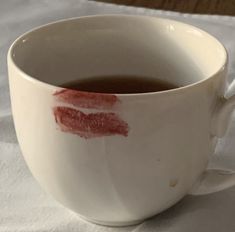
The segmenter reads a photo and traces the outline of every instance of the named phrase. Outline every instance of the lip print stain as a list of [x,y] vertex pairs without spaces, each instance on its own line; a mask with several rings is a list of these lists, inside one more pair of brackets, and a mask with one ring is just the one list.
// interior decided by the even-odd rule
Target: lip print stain
[[[53,108],[55,120],[61,131],[74,134],[86,139],[97,137],[115,135],[128,136],[128,130],[129,132],[128,124],[123,120],[115,113],[111,112],[105,112],[85,113],[75,108],[64,106],[57,106]],[[105,94],[82,92],[76,90],[64,89],[60,91],[57,91],[53,94],[56,100],[60,102],[67,103],[75,107],[99,110],[106,109],[104,110],[111,109],[117,104],[121,102],[115,95],[109,94]]]
[[92,113],[86,114],[79,110],[68,107],[54,107],[54,113],[56,122],[60,127],[62,131],[71,133],[79,135],[81,137],[86,138],[99,137],[99,136],[120,135],[127,136],[128,132],[128,125],[114,113],[102,113],[104,112]]
[[91,109],[109,109],[113,108],[113,106],[119,103],[120,103],[120,101],[117,97],[116,95],[110,94],[102,94],[98,93],[82,92],[76,90],[64,89],[63,90],[57,91],[54,94],[57,100],[66,103],[68,103],[76,107]]

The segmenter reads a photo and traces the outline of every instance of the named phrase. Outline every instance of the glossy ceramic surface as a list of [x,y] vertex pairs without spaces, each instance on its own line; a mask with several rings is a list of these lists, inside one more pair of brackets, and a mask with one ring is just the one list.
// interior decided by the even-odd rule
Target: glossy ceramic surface
[[[14,42],[8,53],[8,63],[12,108],[17,136],[25,159],[32,173],[41,185],[60,202],[83,217],[93,222],[108,225],[128,225],[137,223],[170,207],[190,192],[207,168],[209,156],[213,154],[217,137],[221,137],[225,133],[231,111],[234,105],[234,99],[227,100],[223,98],[227,64],[227,55],[223,46],[214,38],[205,32],[189,25],[170,20],[139,16],[119,16],[111,15],[76,18],[47,25],[25,34]],[[169,81],[181,87],[174,90],[142,94],[118,94],[108,95],[66,90],[56,86],[68,81],[96,75],[100,76],[109,74],[148,76]]]

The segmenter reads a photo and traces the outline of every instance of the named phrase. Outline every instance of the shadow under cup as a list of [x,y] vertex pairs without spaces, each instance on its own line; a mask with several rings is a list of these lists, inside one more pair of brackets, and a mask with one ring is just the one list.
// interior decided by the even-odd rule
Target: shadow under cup
[[[11,47],[8,54],[8,63],[12,108],[17,136],[24,157],[33,175],[43,187],[65,206],[90,221],[105,225],[123,226],[136,224],[170,207],[191,191],[192,187],[206,169],[209,157],[213,152],[215,134],[211,134],[211,120],[215,107],[223,93],[223,85],[226,74],[227,55],[223,46],[214,38],[205,32],[192,26],[170,20],[150,17],[117,15],[107,15],[76,18],[57,22],[43,26],[25,34],[16,40]],[[58,86],[72,81],[91,77],[112,76],[123,76],[156,78],[173,84],[180,87],[165,91],[136,94],[110,94],[88,93],[63,89]],[[66,120],[62,117],[57,118],[56,112],[63,109]],[[70,127],[72,122],[76,126],[75,134]],[[94,129],[94,125],[101,130],[101,135]],[[74,98],[68,105],[68,96]],[[81,125],[87,123],[81,132]],[[102,103],[99,106],[97,99]],[[67,91],[68,95],[63,95]]]
[[15,64],[24,72],[28,75],[42,82],[57,86],[72,81],[89,77],[114,76],[131,76],[156,78],[173,84],[180,87],[195,83],[208,77],[217,72],[223,64],[226,55],[221,44],[209,35],[198,29],[188,25],[174,22],[164,19],[157,19],[149,17],[121,16],[111,16],[113,17],[105,16],[87,17],[62,21],[44,26],[28,33],[19,38],[12,49],[12,58]]

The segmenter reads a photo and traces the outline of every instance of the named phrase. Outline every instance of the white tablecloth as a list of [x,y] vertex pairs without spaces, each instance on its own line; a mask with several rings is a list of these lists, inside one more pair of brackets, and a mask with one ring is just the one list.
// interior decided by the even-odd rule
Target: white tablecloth
[[[160,232],[235,232],[235,187],[231,188],[227,190],[209,195],[197,197],[189,196],[172,208],[165,212],[137,226],[122,228],[111,228],[94,225],[80,219],[73,213],[64,208],[44,192],[33,178],[25,164],[20,151],[15,134],[10,107],[9,93],[7,76],[6,57],[8,47],[19,35],[36,26],[56,20],[83,15],[115,13],[136,14],[151,15],[171,18],[186,22],[197,26],[216,36],[227,47],[230,57],[229,74],[228,79],[230,83],[235,76],[235,18],[226,16],[193,15],[176,13],[139,8],[128,7],[106,4],[83,0],[0,0],[0,232],[55,231],[59,232],[82,231],[86,232],[107,231],[120,231],[151,232],[155,231]],[[235,170],[235,119],[234,119],[226,136],[220,142],[217,151],[212,160],[211,166],[215,167],[223,167]]]

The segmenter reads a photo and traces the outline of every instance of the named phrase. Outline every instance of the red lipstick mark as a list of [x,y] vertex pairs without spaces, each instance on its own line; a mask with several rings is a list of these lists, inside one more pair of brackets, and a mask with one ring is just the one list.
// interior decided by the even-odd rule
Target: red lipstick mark
[[104,112],[92,113],[86,114],[79,110],[68,107],[54,107],[54,114],[56,122],[60,127],[62,131],[71,133],[76,134],[84,138],[90,138],[104,136],[115,135],[119,135],[128,136],[128,126],[126,122],[119,118],[119,116],[114,113],[102,113]]
[[66,103],[70,104],[74,106],[82,108],[95,109],[109,109],[113,108],[113,106],[120,102],[116,95],[108,94],[93,93],[87,92],[81,92],[76,90],[66,89],[62,89],[64,90],[56,91],[54,94],[57,100]]
[[80,110],[71,107],[63,106],[57,106],[53,108],[53,112],[55,117],[56,124],[57,123],[62,131],[78,135],[83,138],[90,138],[115,135],[128,136],[129,127],[127,123],[119,117],[116,113],[110,112],[99,112],[99,110],[112,110],[120,101],[116,95],[84,92],[68,89],[64,89],[57,91],[53,94],[57,101],[69,104],[77,108],[82,108],[98,110],[98,112],[92,113],[85,113]]

